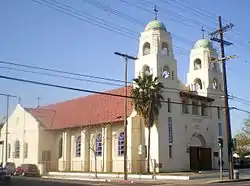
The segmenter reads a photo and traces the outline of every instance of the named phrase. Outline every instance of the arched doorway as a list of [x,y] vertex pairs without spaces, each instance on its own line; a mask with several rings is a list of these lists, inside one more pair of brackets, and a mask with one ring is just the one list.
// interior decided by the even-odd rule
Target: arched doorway
[[212,168],[212,152],[211,148],[208,148],[207,145],[206,141],[203,135],[199,133],[195,132],[190,138],[188,142],[188,146],[190,158],[190,170],[196,171],[205,170],[211,170]]

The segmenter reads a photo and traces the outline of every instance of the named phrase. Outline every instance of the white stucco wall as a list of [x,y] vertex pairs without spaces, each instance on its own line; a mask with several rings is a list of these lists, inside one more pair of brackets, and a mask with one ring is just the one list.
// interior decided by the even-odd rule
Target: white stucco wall
[[[17,166],[23,163],[31,163],[38,164],[38,156],[39,150],[38,146],[39,142],[39,134],[38,123],[33,116],[32,116],[27,112],[19,105],[18,104],[12,113],[9,118],[8,127],[8,142],[11,146],[10,158],[8,158],[9,163],[10,162],[14,162]],[[20,156],[21,157],[17,158],[14,157],[15,145],[16,140],[20,140]],[[6,129],[6,125],[5,123],[1,131],[1,140],[5,140]],[[28,157],[24,159],[24,143],[28,143]],[[5,147],[4,149],[4,158],[5,156]],[[2,159],[5,160],[5,158]]]

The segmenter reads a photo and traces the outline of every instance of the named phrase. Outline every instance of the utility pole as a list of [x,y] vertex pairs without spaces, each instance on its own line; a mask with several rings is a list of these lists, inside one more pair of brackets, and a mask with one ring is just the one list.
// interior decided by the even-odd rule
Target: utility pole
[[124,92],[124,180],[126,180],[128,179],[127,162],[127,65],[128,59],[136,60],[138,58],[129,55],[117,52],[116,52],[113,54],[124,57],[125,61],[124,72],[124,79],[125,83]]
[[[210,34],[212,42],[213,41],[215,41],[220,43],[221,51],[222,70],[223,74],[224,92],[224,103],[226,111],[225,114],[226,132],[226,138],[228,151],[228,155],[229,173],[229,179],[233,179],[233,163],[232,144],[231,128],[230,119],[230,113],[228,101],[228,94],[227,83],[226,64],[226,59],[225,55],[224,46],[225,45],[229,46],[233,44],[233,43],[226,41],[223,38],[223,33],[231,29],[234,25],[231,23],[223,27],[222,25],[221,16],[219,16],[218,19],[219,25],[219,29],[216,31]],[[219,38],[215,37],[219,35]]]
[[7,95],[7,103],[6,107],[7,105],[6,112],[6,129],[5,142],[6,140],[5,149],[5,164],[8,160],[8,149],[9,151],[8,146],[8,127],[9,113],[9,101],[10,97],[11,96]]
[[38,95],[37,100],[37,108],[40,107],[40,101],[41,99]]
[[16,98],[18,97],[8,94],[6,94],[0,93],[0,96],[5,96],[7,98],[6,102],[7,100],[6,107],[7,107],[6,110],[6,127],[5,142],[5,162],[7,162],[8,158],[8,128],[9,112],[9,104],[10,98]]

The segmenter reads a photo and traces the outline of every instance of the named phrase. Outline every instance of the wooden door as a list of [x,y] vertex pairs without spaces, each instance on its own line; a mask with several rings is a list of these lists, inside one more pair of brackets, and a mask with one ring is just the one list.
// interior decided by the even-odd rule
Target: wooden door
[[212,170],[212,152],[211,148],[200,148],[200,157],[201,169],[204,170]]
[[190,147],[190,170],[194,171],[197,170],[198,166],[198,148],[196,147]]

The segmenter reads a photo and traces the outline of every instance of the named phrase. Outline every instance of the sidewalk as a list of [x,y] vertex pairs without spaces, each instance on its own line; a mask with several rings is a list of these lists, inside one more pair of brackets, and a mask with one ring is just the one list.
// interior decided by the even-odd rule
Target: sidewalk
[[[64,172],[49,172],[48,175],[41,177],[48,179],[59,179],[64,180],[62,179],[73,180],[80,180],[100,182],[126,182],[130,183],[139,182],[152,182],[156,183],[163,182],[165,183],[168,182],[176,183],[176,181],[180,182],[184,182],[188,183],[193,182],[198,183],[216,183],[220,182],[219,177],[219,172],[217,171],[204,171],[206,172],[196,173],[189,173],[185,172],[175,173],[165,173],[157,174],[155,178],[154,179],[152,175],[143,175],[129,174],[128,176],[128,180],[124,180],[123,178],[123,174],[114,174],[102,173],[98,173],[98,178],[95,178],[95,174],[93,173],[86,173]],[[250,170],[248,169],[246,170],[240,170],[240,179],[238,180],[228,180],[228,172],[224,172],[223,175],[224,180],[222,182],[235,181],[233,182],[245,181],[249,181],[250,179]]]

